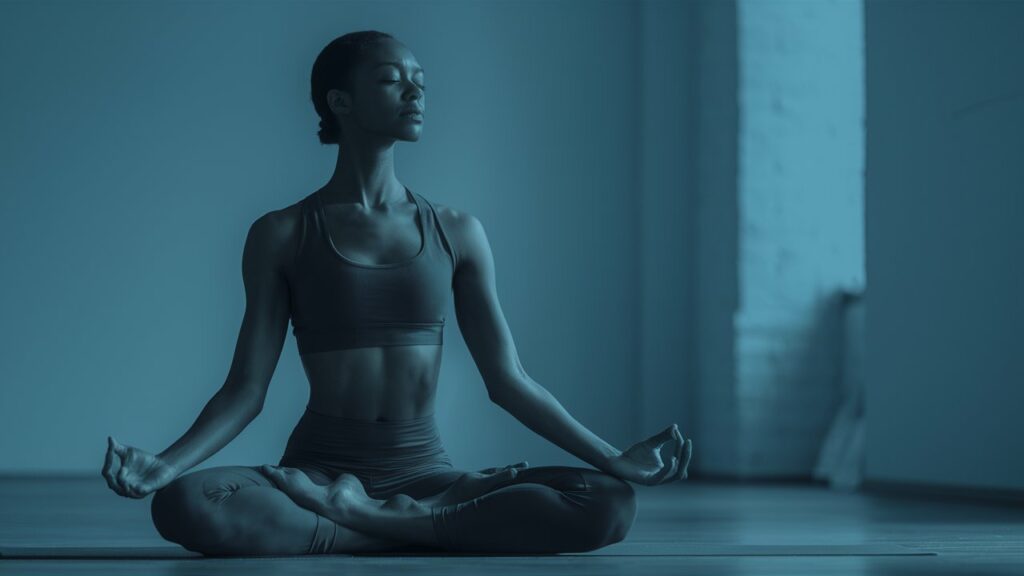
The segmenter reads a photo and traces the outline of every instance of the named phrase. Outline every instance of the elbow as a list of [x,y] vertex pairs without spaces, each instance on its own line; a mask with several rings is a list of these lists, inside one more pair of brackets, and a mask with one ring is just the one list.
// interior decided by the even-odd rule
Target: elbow
[[252,418],[257,417],[262,411],[264,407],[266,395],[260,395],[255,397],[250,397],[249,402],[249,411]]
[[250,418],[254,418],[262,412],[265,402],[266,394],[260,391],[249,388],[235,387],[225,387],[221,391],[226,394],[230,405],[234,406],[248,414]]
[[488,385],[487,388],[488,397],[491,402],[495,404],[500,404],[500,389],[497,387],[492,385]]
[[503,405],[508,398],[529,385],[529,381],[525,378],[500,378],[489,382],[487,388],[489,397],[492,403],[499,405]]

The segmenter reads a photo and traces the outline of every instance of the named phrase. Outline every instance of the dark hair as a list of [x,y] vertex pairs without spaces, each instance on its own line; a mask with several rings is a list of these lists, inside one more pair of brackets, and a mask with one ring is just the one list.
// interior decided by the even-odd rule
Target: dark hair
[[318,136],[321,144],[338,144],[340,140],[340,127],[327,102],[326,95],[330,89],[351,90],[351,70],[358,64],[366,47],[383,39],[395,39],[389,34],[373,30],[367,30],[348,33],[333,40],[324,47],[314,62],[311,75],[311,98],[315,109],[320,118]]

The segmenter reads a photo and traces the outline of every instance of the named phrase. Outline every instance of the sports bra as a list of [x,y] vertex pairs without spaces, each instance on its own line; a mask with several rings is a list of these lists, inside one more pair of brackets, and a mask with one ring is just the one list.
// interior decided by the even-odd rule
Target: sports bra
[[292,329],[300,356],[325,351],[376,346],[396,346],[422,344],[442,345],[446,305],[452,292],[452,280],[456,259],[432,203],[405,187],[407,195],[416,205],[421,240],[419,252],[411,258],[401,262],[378,264],[357,263],[342,255],[331,238],[321,197],[315,192],[300,201],[302,218],[301,235],[296,254],[287,276],[289,285]]

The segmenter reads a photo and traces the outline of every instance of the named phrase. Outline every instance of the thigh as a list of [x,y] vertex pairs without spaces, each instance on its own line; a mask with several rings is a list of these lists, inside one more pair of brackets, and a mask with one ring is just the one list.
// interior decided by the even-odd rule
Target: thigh
[[[178,543],[190,550],[206,553],[219,553],[237,551],[273,550],[303,553],[310,549],[310,541],[318,527],[318,519],[315,513],[296,504],[255,466],[219,466],[193,471],[180,476],[154,494],[151,504],[152,520],[159,533],[167,540]],[[330,482],[321,473],[304,470],[316,484]]]
[[623,539],[631,526],[636,514],[635,500],[632,488],[626,481],[595,469],[567,466],[539,466],[518,470],[513,479],[511,475],[496,476],[498,482],[488,483],[486,476],[459,480],[452,488],[456,493],[449,498],[444,495],[437,499],[439,505],[432,507],[434,524],[443,547],[455,550],[482,551],[559,552],[591,550]]
[[455,469],[439,472],[407,484],[392,492],[405,494],[417,500],[437,495],[451,488],[453,484],[460,483],[460,492],[466,492],[467,500],[510,485],[530,483],[543,485],[563,493],[581,493],[619,488],[624,482],[603,472],[588,468],[565,466],[537,466],[517,469],[515,477],[496,482],[492,479],[494,475],[482,474],[478,471]]
[[[213,467],[187,473],[178,477],[163,490],[174,487],[171,491],[181,491],[184,498],[197,498],[202,497],[208,500],[217,502],[222,500],[241,488],[255,486],[276,488],[275,484],[259,470],[259,466],[249,466],[238,465]],[[309,468],[300,468],[315,484],[324,485],[330,483],[330,479],[322,472]]]
[[570,466],[537,466],[520,469],[515,477],[509,481],[507,485],[526,483],[542,484],[563,492],[588,492],[605,484],[606,480],[613,477],[594,469]]

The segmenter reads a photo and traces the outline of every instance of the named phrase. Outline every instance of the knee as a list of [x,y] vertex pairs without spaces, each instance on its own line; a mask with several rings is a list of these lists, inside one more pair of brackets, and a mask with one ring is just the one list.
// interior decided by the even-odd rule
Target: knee
[[[189,550],[202,553],[214,553],[219,543],[224,539],[222,534],[224,525],[218,518],[218,502],[231,494],[232,490],[210,490],[213,473],[206,471],[197,471],[179,477],[166,486],[154,493],[151,503],[151,516],[155,527],[164,539],[179,544]],[[219,486],[220,482],[212,482]]]
[[177,543],[190,550],[196,551],[196,544],[205,540],[209,535],[203,533],[209,523],[206,517],[209,512],[203,505],[207,503],[197,480],[197,473],[192,473],[177,478],[169,484],[154,493],[151,503],[151,513],[153,524],[161,536],[166,540]]
[[624,540],[634,524],[637,513],[637,500],[635,490],[627,481],[601,472],[588,479],[592,492],[596,517],[594,523],[595,527],[599,527],[599,534],[597,535],[598,547],[618,542]]

